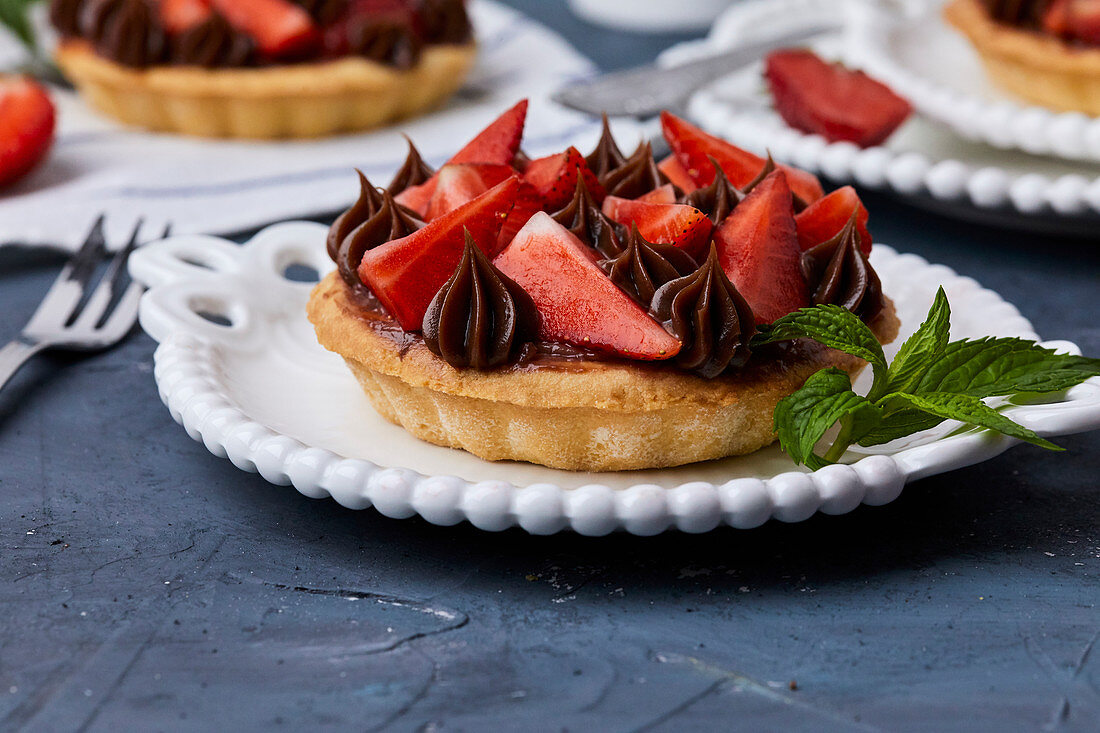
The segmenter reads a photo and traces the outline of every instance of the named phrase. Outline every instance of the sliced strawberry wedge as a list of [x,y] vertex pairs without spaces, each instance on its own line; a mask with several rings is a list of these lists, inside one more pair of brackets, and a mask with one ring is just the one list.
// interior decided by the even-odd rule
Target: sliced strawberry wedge
[[[513,160],[521,142],[528,104],[525,98],[501,115],[471,140],[446,163],[483,163],[501,165],[509,165]],[[427,216],[429,205],[437,184],[437,174],[420,185],[410,187],[394,198],[397,202],[413,210],[423,217]]]
[[[732,184],[741,189],[753,181],[767,161],[712,135],[666,111],[661,114],[662,131],[673,152],[688,175],[698,188],[709,185],[714,179],[714,168],[709,158],[713,157],[719,164]],[[824,191],[819,181],[813,174],[787,166],[779,166],[786,174],[793,193],[806,203],[811,203],[824,195]]]
[[210,0],[161,0],[158,7],[161,23],[169,33],[179,33],[201,24],[208,19],[212,12]]
[[455,209],[480,195],[502,181],[516,174],[510,166],[504,165],[473,163],[446,164],[437,173],[437,185],[427,208],[427,222]]
[[849,221],[853,213],[858,210],[857,227],[860,236],[862,252],[869,255],[872,247],[872,238],[867,226],[869,214],[861,202],[854,188],[845,186],[814,202],[795,216],[800,249],[804,251],[824,242],[836,235]]
[[1091,45],[1100,44],[1100,3],[1095,0],[1054,0],[1042,15],[1041,25],[1047,32],[1057,36],[1078,40]]
[[712,228],[712,222],[707,215],[691,206],[679,204],[652,203],[609,196],[605,199],[602,209],[607,217],[629,229],[636,224],[641,235],[648,242],[670,244],[682,249],[694,256],[700,254],[708,242]]
[[287,0],[211,0],[212,6],[222,14],[232,25],[252,38],[261,52],[270,58],[277,59],[299,56],[318,46],[321,41],[321,34],[309,13],[303,7]]
[[828,63],[809,50],[785,50],[771,53],[767,58],[765,72],[778,112],[790,126],[808,133],[818,134],[832,142],[848,141],[865,148],[880,144],[910,116],[912,109],[908,102],[880,83],[860,71],[850,70],[838,64]]
[[639,360],[661,360],[671,358],[679,352],[681,344],[608,278],[596,264],[594,252],[543,211],[533,216],[504,251],[494,261],[495,265],[531,295],[541,316],[540,338],[547,341],[562,341]]
[[528,105],[528,99],[523,99],[501,115],[473,138],[447,162],[452,163],[465,163],[470,162],[481,163],[510,164],[519,148],[523,133]]
[[674,187],[672,183],[667,183],[639,197],[635,200],[639,202],[673,204],[677,202],[677,198]]
[[359,275],[406,331],[420,331],[425,310],[438,290],[452,275],[461,258],[465,243],[465,232],[469,231],[480,248],[491,258],[499,251],[499,233],[513,207],[522,182],[516,177],[511,177],[469,202],[429,223],[414,233],[367,251],[358,270]]
[[47,154],[54,140],[56,116],[54,105],[45,89],[28,77],[0,77],[0,186],[13,182],[31,171]]
[[714,238],[723,270],[752,308],[758,324],[771,322],[799,308],[809,305],[808,289],[800,269],[800,251],[792,206],[792,195],[783,171],[777,170],[761,181],[745,199],[739,203],[715,231]]
[[543,208],[548,211],[558,211],[572,199],[579,176],[583,178],[588,189],[597,201],[601,201],[605,194],[604,189],[588,166],[583,155],[574,147],[570,147],[565,152],[529,161],[523,175],[524,179],[535,188],[543,200]]
[[674,153],[661,160],[658,164],[658,168],[669,180],[673,184],[686,194],[691,193],[699,188],[688,173],[687,169],[681,163],[678,157]]

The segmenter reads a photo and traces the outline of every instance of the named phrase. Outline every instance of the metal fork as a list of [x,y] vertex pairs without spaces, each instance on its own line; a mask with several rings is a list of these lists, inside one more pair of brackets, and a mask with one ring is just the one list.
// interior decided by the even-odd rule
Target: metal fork
[[97,265],[107,254],[103,229],[104,217],[100,216],[77,253],[70,258],[19,336],[0,350],[0,388],[35,354],[48,349],[80,351],[99,351],[114,345],[130,331],[137,317],[139,300],[143,289],[139,283],[130,282],[122,292],[127,260],[137,244],[142,222],[138,221],[126,246],[114,255],[98,285],[85,297]]

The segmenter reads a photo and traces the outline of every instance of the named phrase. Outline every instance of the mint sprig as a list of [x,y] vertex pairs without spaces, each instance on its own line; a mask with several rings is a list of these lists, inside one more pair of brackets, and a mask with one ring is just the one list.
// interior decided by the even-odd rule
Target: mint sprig
[[[989,338],[949,341],[950,306],[941,287],[924,322],[904,344],[889,365],[872,330],[850,311],[831,305],[804,308],[763,327],[752,342],[756,346],[804,337],[868,361],[874,373],[873,385],[865,397],[854,393],[848,373],[832,367],[813,374],[799,390],[779,402],[774,413],[774,427],[782,447],[792,459],[814,469],[836,462],[853,443],[869,448],[934,427],[948,419],[999,432],[1054,451],[1060,448],[982,401],[987,397],[1060,392],[1100,374],[1100,360],[1056,353],[1033,342],[1016,338]],[[815,448],[829,430],[839,423],[839,433],[822,456]]]
[[29,14],[30,7],[38,2],[38,0],[0,0],[0,25],[11,31],[32,53],[37,51],[36,37],[33,26],[30,21]]

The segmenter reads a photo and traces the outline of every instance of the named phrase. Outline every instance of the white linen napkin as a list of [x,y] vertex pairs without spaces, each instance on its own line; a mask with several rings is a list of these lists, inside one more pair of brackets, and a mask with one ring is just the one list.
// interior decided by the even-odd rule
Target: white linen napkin
[[[491,120],[524,96],[531,99],[523,148],[533,157],[556,152],[573,143],[586,153],[599,136],[599,121],[555,105],[548,96],[567,81],[595,74],[595,66],[555,33],[518,12],[488,0],[475,0],[470,7],[480,47],[477,66],[458,95],[442,110],[374,132],[305,142],[264,142],[211,140],[131,130],[93,112],[74,93],[53,89],[60,117],[58,138],[48,161],[24,180],[0,192],[0,241],[75,249],[99,214],[106,214],[107,239],[112,247],[122,246],[139,218],[144,220],[143,232],[157,232],[170,222],[173,233],[229,234],[273,222],[336,211],[350,203],[358,189],[353,168],[360,167],[376,185],[385,185],[405,157],[406,144],[400,133],[408,133],[428,162],[438,165]],[[622,148],[631,149],[642,137],[642,127],[623,121],[614,127]],[[0,59],[13,57],[11,46],[0,50]]]

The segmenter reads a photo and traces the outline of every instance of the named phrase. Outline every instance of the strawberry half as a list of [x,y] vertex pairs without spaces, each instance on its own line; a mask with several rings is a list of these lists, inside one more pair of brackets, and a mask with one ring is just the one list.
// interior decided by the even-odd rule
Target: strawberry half
[[533,160],[528,163],[523,176],[526,181],[531,184],[543,199],[543,208],[548,211],[557,211],[567,204],[572,198],[577,185],[578,178],[583,177],[587,188],[598,201],[602,200],[605,194],[604,189],[586,163],[584,156],[574,147],[570,147],[565,152]]
[[830,239],[840,232],[858,209],[857,228],[861,243],[860,249],[868,256],[872,250],[872,238],[867,226],[869,214],[861,202],[854,188],[850,186],[845,186],[814,202],[801,212],[797,214],[795,218],[800,249],[804,251]]
[[367,251],[358,270],[359,275],[406,331],[419,331],[428,305],[439,289],[450,277],[460,261],[465,244],[465,231],[469,232],[488,258],[499,252],[499,233],[513,207],[522,182],[517,177],[511,177],[471,201],[429,223],[412,234]]
[[649,242],[673,245],[686,251],[693,256],[700,254],[708,242],[713,224],[707,215],[691,206],[679,204],[651,203],[609,196],[605,200],[602,208],[604,215],[628,229],[636,224],[642,237]]
[[173,34],[182,32],[199,25],[207,20],[212,12],[210,0],[161,0],[158,7],[160,20],[166,31]]
[[678,200],[672,182],[661,186],[639,197],[635,200],[639,202],[673,204]]
[[799,265],[801,255],[792,208],[792,195],[783,171],[777,170],[769,175],[739,204],[714,232],[714,238],[723,270],[752,308],[758,324],[772,322],[790,312],[809,305],[809,293]]
[[[713,181],[715,173],[710,158],[714,157],[734,187],[743,188],[751,183],[766,163],[764,159],[705,132],[699,128],[666,111],[661,113],[662,131],[670,147],[689,177],[697,187],[707,186]],[[804,202],[809,203],[823,196],[824,191],[818,179],[811,173],[787,166],[778,166],[785,172],[792,192]]]
[[268,57],[278,59],[300,56],[319,46],[322,35],[309,13],[302,7],[287,0],[211,0],[213,7],[221,13],[231,25],[248,35],[255,41],[259,50]]
[[674,154],[671,154],[658,163],[658,168],[669,180],[673,184],[686,194],[692,193],[699,188],[688,173],[687,169],[682,165],[678,157]]
[[510,166],[502,165],[474,163],[445,164],[437,173],[437,185],[427,208],[427,222],[455,209],[480,195],[502,181],[516,174]]
[[562,341],[639,360],[661,360],[671,358],[679,352],[681,344],[608,278],[598,266],[594,252],[543,211],[533,216],[504,251],[493,261],[496,266],[532,296],[540,315],[540,338],[549,341]]
[[912,109],[908,102],[897,95],[886,86],[860,71],[850,70],[838,64],[829,64],[809,50],[786,50],[770,53],[766,60],[765,72],[778,112],[790,126],[808,133],[818,134],[830,141],[850,141],[862,147],[879,145],[910,116]]
[[1053,35],[1078,40],[1091,45],[1100,44],[1100,3],[1095,0],[1054,0],[1044,13],[1041,20],[1044,30]]
[[[501,115],[471,140],[446,163],[484,163],[500,165],[510,165],[518,150],[522,137],[528,104],[525,98]],[[437,184],[438,173],[420,185],[410,187],[394,198],[397,202],[426,217],[429,204]]]
[[11,183],[25,175],[45,157],[53,142],[56,119],[55,108],[44,88],[27,77],[0,77],[0,186]]

